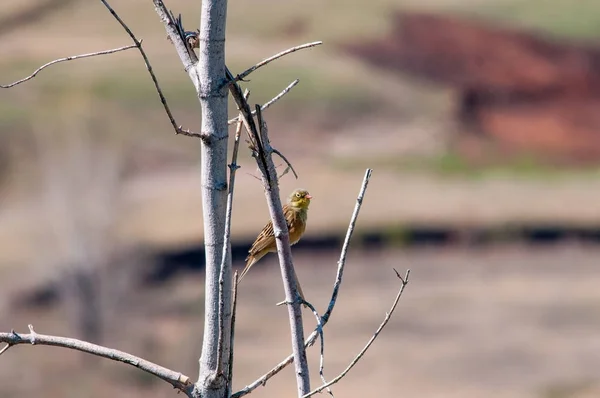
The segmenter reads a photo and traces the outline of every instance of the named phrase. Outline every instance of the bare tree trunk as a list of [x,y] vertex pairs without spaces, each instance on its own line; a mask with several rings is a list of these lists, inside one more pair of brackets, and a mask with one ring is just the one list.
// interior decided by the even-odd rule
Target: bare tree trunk
[[[213,397],[223,398],[226,393],[226,377],[229,367],[229,351],[231,307],[231,258],[229,248],[225,265],[223,290],[223,308],[225,313],[221,315],[224,331],[222,335],[223,351],[218,351],[219,330],[219,277],[224,235],[227,195],[227,139],[228,135],[227,100],[228,92],[226,87],[219,89],[225,79],[225,33],[227,0],[203,0],[201,14],[199,60],[193,72],[198,77],[199,88],[198,93],[202,110],[202,121],[201,132],[206,138],[202,140],[201,155],[202,168],[201,179],[203,198],[204,234],[206,253],[205,324],[199,375],[195,390],[195,394],[204,398]],[[221,369],[223,374],[217,374],[217,369]]]

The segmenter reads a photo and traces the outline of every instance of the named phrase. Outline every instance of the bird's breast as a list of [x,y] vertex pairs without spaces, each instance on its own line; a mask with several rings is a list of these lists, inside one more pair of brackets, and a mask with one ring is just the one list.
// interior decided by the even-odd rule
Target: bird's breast
[[306,216],[305,212],[300,211],[295,213],[293,217],[289,226],[289,233],[290,243],[293,245],[297,243],[300,239],[305,231],[306,225]]

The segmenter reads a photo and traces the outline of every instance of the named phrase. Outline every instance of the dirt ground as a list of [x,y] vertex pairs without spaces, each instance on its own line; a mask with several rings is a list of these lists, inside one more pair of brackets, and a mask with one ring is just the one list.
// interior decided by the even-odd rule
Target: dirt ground
[[[600,340],[598,248],[570,244],[561,246],[496,246],[474,250],[443,248],[399,249],[365,252],[352,249],[338,304],[326,329],[325,346],[325,376],[330,379],[340,372],[369,339],[389,308],[399,286],[391,268],[412,270],[410,282],[393,318],[364,359],[333,389],[337,397],[533,397],[548,398],[597,396],[600,391]],[[202,275],[194,274],[180,277],[158,287],[132,290],[129,296],[112,309],[105,344],[141,355],[195,377],[201,332]],[[60,397],[167,397],[173,394],[171,388],[123,365],[93,360],[84,361],[81,356],[55,348],[20,346],[7,351],[0,361],[0,396],[8,398],[29,396]],[[236,336],[235,391],[265,372],[290,352],[286,311],[273,305],[284,295],[273,255],[245,279],[240,291]],[[321,312],[326,305],[334,278],[337,252],[316,254],[299,253],[296,262],[306,295]],[[7,308],[0,318],[0,330],[24,330],[31,322],[39,333],[71,335],[63,308],[47,310],[16,312]],[[295,387],[291,368],[252,393],[252,397],[293,396]],[[318,385],[318,348],[308,351],[313,386]],[[305,320],[306,329],[314,328],[314,320],[306,313]]]

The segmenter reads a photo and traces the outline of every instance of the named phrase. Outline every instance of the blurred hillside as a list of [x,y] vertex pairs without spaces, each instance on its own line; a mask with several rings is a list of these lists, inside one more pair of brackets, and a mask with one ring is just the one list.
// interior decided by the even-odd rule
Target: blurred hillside
[[418,78],[432,80],[452,87],[457,93],[456,118],[460,125],[460,132],[454,140],[454,145],[459,155],[468,159],[488,163],[503,156],[506,163],[520,155],[528,155],[547,162],[567,164],[597,163],[600,156],[600,117],[597,111],[600,101],[600,48],[567,41],[559,42],[530,32],[491,26],[480,21],[448,15],[403,12],[395,15],[393,29],[386,37],[365,42],[346,45],[347,51],[376,66],[399,72],[408,72]]

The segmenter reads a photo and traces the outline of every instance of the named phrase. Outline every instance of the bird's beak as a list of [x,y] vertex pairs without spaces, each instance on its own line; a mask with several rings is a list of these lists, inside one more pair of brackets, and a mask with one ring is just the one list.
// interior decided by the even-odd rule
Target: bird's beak
[[304,197],[308,199],[312,199],[312,196],[309,194],[308,194]]

